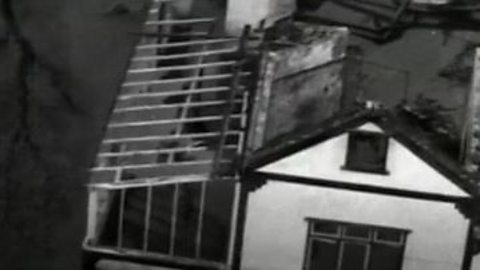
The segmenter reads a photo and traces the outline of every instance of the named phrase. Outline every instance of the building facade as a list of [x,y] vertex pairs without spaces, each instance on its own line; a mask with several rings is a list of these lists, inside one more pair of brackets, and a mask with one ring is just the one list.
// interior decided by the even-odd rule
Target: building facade
[[272,150],[263,152],[264,159],[251,175],[251,182],[261,182],[248,192],[246,203],[246,214],[241,255],[241,269],[251,270],[264,269],[360,269],[364,270],[389,269],[405,270],[422,269],[469,269],[469,242],[470,220],[459,210],[461,203],[472,198],[469,188],[460,183],[462,177],[453,164],[442,159],[441,154],[419,145],[425,142],[407,132],[407,127],[399,128],[394,120],[387,120],[382,124],[368,121],[366,116],[355,116],[347,120],[337,120],[337,125],[322,127],[320,132],[304,139],[292,140],[283,146],[272,146]]

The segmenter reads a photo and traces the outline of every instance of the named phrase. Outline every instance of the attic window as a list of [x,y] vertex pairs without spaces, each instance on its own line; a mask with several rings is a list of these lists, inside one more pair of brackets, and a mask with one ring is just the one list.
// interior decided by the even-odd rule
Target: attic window
[[349,133],[347,153],[346,154],[346,161],[343,169],[349,170],[385,174],[389,173],[385,169],[388,144],[388,137],[381,133],[366,131],[356,130]]

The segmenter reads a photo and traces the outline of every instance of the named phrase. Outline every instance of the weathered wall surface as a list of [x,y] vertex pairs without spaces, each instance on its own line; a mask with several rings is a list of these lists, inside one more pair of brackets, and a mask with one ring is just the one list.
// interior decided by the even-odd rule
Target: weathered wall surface
[[268,119],[266,127],[265,141],[269,140],[298,128],[316,124],[324,120],[334,112],[338,111],[342,92],[341,90],[342,84],[340,76],[342,67],[341,63],[334,63],[329,65],[306,71],[291,77],[276,80],[272,86],[273,90],[268,113]]
[[294,47],[269,53],[266,57],[262,71],[262,79],[257,90],[259,95],[265,95],[256,102],[255,106],[262,106],[262,102],[267,103],[258,111],[254,111],[252,128],[256,129],[251,137],[255,145],[251,145],[254,149],[267,142],[277,137],[293,131],[317,124],[324,120],[340,109],[343,89],[342,78],[343,64],[342,60],[345,55],[348,32],[345,28],[325,28],[306,25],[298,25],[310,41],[299,42]]

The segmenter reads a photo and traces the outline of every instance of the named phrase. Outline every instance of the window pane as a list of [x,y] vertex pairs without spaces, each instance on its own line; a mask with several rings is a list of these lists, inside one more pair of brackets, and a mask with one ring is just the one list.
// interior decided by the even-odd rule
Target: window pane
[[143,249],[145,222],[146,204],[147,192],[147,188],[133,188],[126,190],[125,198],[124,215],[123,224],[123,247],[127,248],[138,249]]
[[345,235],[349,237],[368,239],[369,239],[370,231],[370,229],[369,228],[365,226],[353,225],[348,225],[346,228]]
[[387,229],[377,229],[377,232],[376,239],[379,240],[392,242],[399,243],[402,241],[402,236],[403,232],[397,230]]
[[201,183],[188,183],[179,185],[179,191],[177,215],[176,227],[174,255],[186,257],[194,257],[195,255],[196,236],[198,227],[200,199]]
[[379,171],[385,170],[385,162],[387,143],[386,137],[380,134],[365,132],[351,132],[349,136],[347,159],[346,166],[350,169],[368,170]]
[[309,262],[307,270],[336,270],[337,263],[338,257],[338,242],[333,240],[332,241],[328,240],[312,239],[310,249],[310,253]]
[[205,209],[202,229],[201,250],[201,258],[221,262],[225,262],[227,258],[228,246],[231,227],[231,219],[234,195],[235,185],[234,181],[214,181],[212,182],[207,182],[207,187],[205,197]]
[[174,185],[162,186],[154,187],[152,191],[152,203],[149,236],[149,243],[148,247],[150,251],[161,253],[168,253],[170,246],[170,240],[172,220],[173,201],[174,193]]
[[366,257],[367,245],[354,243],[345,242],[343,246],[343,254],[341,264],[341,270],[364,270],[365,263]]
[[403,247],[401,246],[398,247],[378,244],[372,246],[370,261],[370,265],[369,270],[400,270],[402,259],[402,253]]
[[108,211],[104,225],[100,232],[98,245],[103,246],[117,246],[117,236],[119,223],[118,222],[119,217],[120,201],[120,193],[122,192],[118,191],[111,191],[111,192],[108,204]]
[[339,225],[336,224],[331,222],[324,222],[318,221],[313,224],[313,231],[314,233],[331,234],[338,235],[339,233]]

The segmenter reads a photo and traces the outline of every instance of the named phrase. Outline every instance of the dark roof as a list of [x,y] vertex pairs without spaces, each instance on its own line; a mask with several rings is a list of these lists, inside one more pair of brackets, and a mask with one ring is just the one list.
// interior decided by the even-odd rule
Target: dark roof
[[271,141],[261,148],[253,153],[247,164],[247,169],[252,170],[280,159],[301,150],[341,134],[366,122],[372,122],[378,125],[390,136],[394,138],[404,145],[419,157],[446,177],[456,185],[463,190],[474,197],[479,197],[479,191],[470,174],[465,171],[458,160],[458,155],[450,151],[439,143],[438,136],[430,133],[421,127],[415,118],[409,115],[408,111],[402,108],[388,109],[378,108],[372,109],[361,107],[343,111],[328,119],[318,126],[309,127],[286,134]]

